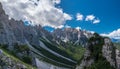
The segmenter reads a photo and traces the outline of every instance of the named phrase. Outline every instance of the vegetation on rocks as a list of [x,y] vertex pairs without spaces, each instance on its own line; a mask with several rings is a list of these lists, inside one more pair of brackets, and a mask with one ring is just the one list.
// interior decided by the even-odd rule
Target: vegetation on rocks
[[[0,46],[0,52],[1,50],[0,57],[0,69],[2,68],[3,69],[6,67],[8,67],[12,69],[14,68],[21,69],[19,68],[23,69],[21,68],[30,69],[37,69],[37,68],[31,65],[26,63],[15,56],[8,50]],[[5,59],[5,60],[4,61],[4,59]]]
[[100,58],[96,61],[89,67],[85,67],[84,69],[116,69],[114,67],[110,65],[110,64],[105,58],[101,56],[101,58]]
[[[90,45],[89,48],[90,52],[91,50],[91,54],[90,58],[94,58],[94,62],[95,61],[91,66],[83,68],[86,69],[116,69],[114,67],[109,64],[111,63],[107,61],[106,58],[103,57],[102,52],[102,48],[104,44],[104,39],[106,39],[102,37],[95,33],[93,38],[92,36],[89,40]],[[112,52],[114,53],[112,56],[116,53]],[[114,48],[113,50],[115,50]]]
[[[32,56],[31,58],[29,51],[30,53],[30,50],[28,46],[26,45],[14,45],[14,50],[9,50],[7,45],[1,45],[0,48],[5,51],[9,54],[15,57],[28,64],[32,64]],[[17,54],[22,54],[20,55]],[[27,59],[27,60],[26,61],[26,59]]]

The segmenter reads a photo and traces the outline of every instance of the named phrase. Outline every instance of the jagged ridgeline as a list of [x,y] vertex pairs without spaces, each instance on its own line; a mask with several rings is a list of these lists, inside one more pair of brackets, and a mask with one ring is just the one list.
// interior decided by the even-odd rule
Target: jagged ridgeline
[[99,35],[95,33],[94,34],[84,30],[80,30],[72,28],[58,29],[54,30],[53,32],[49,32],[43,29],[40,25],[38,26],[26,26],[23,21],[17,21],[13,19],[10,19],[9,21],[9,16],[5,14],[5,13],[0,2],[0,69],[115,69],[119,67],[119,63],[116,62],[116,49],[112,43],[109,38],[102,37]]

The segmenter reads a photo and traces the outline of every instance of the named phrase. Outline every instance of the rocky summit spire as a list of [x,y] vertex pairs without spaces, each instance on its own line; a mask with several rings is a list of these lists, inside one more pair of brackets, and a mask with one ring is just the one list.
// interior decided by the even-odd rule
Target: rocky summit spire
[[1,2],[0,3],[0,16],[5,14],[4,10],[3,10]]

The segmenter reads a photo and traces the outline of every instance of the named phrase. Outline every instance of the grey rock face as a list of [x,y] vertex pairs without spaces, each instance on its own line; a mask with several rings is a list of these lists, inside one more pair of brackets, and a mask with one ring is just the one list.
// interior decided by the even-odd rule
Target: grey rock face
[[[108,63],[109,61],[111,65],[115,67],[116,67],[115,63],[116,65],[116,59],[115,61],[116,57],[115,59],[116,56],[113,56],[116,54],[113,49],[114,49],[110,39],[106,38],[105,37],[104,42],[106,44],[103,45],[102,52],[103,56],[107,59]],[[112,59],[112,57],[113,57],[113,58]]]
[[0,44],[5,44],[9,45],[9,48],[12,49],[12,46],[16,43],[20,45],[26,44],[25,41],[26,39],[30,44],[35,45],[39,45],[39,38],[42,37],[43,34],[45,37],[45,33],[48,32],[44,30],[40,27],[42,26],[36,26],[38,27],[34,26],[25,26],[23,22],[21,21],[16,21],[13,19],[9,20],[9,17],[5,14],[3,8],[2,10],[2,6],[0,3]]
[[84,67],[88,67],[92,64],[94,63],[94,59],[90,58],[91,59],[87,59],[90,57],[90,51],[88,50],[87,49],[84,55],[84,57],[81,61],[80,65],[77,66],[76,69],[84,69]]
[[[1,52],[0,55],[0,69],[26,69],[26,66],[20,62],[14,60],[7,56],[3,53]],[[3,50],[0,50],[0,52],[1,51]]]
[[54,38],[56,42],[57,39],[58,43],[60,43],[59,39],[60,40],[61,40],[66,43],[66,42],[70,42],[77,45],[85,45],[87,42],[88,38],[92,37],[93,34],[89,32],[76,29],[72,28],[64,28],[66,29],[61,30],[63,29],[57,29],[54,31],[53,31],[52,35],[56,37]]
[[[104,39],[104,43],[101,50],[102,51],[102,56],[107,59],[106,59],[110,63],[111,66],[113,66],[114,68],[116,68],[116,52],[115,51],[117,50],[114,48],[114,46],[112,45],[111,40],[109,38],[106,38]],[[91,51],[92,49],[91,48],[93,48],[93,47],[90,47],[92,43],[92,46],[96,46],[96,44],[98,44],[98,41],[95,40],[95,41],[92,41],[91,43],[88,43],[88,46],[87,45],[86,52],[84,53],[84,57],[81,62],[80,65],[77,66],[76,69],[84,69],[84,67],[88,67],[91,66],[91,64],[93,64],[95,62],[95,58],[94,57],[96,57],[95,55],[94,57],[91,57],[92,52]],[[88,47],[90,47],[89,49]],[[99,47],[98,47],[99,48]],[[91,49],[91,50],[90,49]],[[119,63],[118,64],[119,64]]]
[[60,67],[56,66],[45,62],[41,61],[40,60],[36,58],[36,64],[38,68],[39,69],[68,69],[70,68]]
[[[115,49],[115,51],[113,49],[114,46],[112,44],[110,39],[105,39],[104,41],[105,41],[105,44],[103,46],[102,52],[104,57],[107,59],[108,62],[110,62],[111,65],[117,68],[117,69],[120,69],[120,51],[118,49]],[[113,56],[113,55],[115,55]],[[114,53],[113,53],[114,52]]]
[[120,51],[116,49],[116,58],[117,68],[120,69]]

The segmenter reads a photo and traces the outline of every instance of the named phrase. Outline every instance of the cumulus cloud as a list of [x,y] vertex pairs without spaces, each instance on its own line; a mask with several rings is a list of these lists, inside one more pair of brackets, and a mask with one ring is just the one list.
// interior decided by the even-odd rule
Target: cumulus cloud
[[[96,18],[97,17],[91,14],[92,15],[87,15],[86,18],[83,14],[77,13],[76,16],[76,20],[79,21],[83,21],[81,20],[85,21],[89,21],[94,24],[100,23],[100,19]],[[85,17],[85,18],[84,19],[84,17]]]
[[87,15],[85,21],[91,21],[95,19],[95,16],[93,15]]
[[84,16],[82,14],[78,13],[76,15],[76,20],[78,21],[82,21]]
[[87,15],[85,19],[85,21],[90,21],[94,24],[100,23],[100,20],[93,15]]
[[2,2],[3,8],[6,14],[9,15],[10,18],[14,18],[16,20],[24,20],[22,21],[26,20],[31,21],[33,25],[38,25],[40,24],[42,26],[49,26],[54,28],[58,28],[63,26],[67,20],[71,20],[73,18],[70,15],[64,12],[62,12],[64,11],[60,8],[55,7],[56,4],[60,4],[61,0],[0,0]]
[[95,19],[93,22],[93,24],[101,23],[100,22],[100,20],[99,19]]
[[112,32],[108,34],[101,34],[101,36],[105,36],[116,39],[120,39],[120,28],[116,30],[115,30]]

